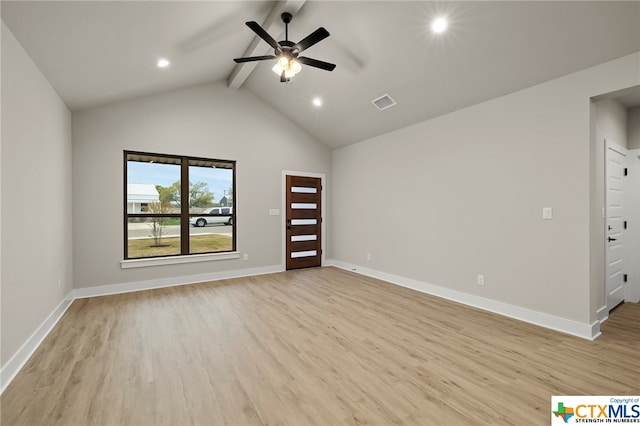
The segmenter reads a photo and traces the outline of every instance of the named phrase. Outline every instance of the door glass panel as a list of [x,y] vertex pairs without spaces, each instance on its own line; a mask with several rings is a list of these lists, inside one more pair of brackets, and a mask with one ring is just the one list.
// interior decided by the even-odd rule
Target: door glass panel
[[292,252],[291,254],[291,258],[309,257],[318,255],[316,250],[310,250],[308,251]]
[[317,219],[292,219],[291,221],[291,225],[313,225],[317,224]]
[[293,235],[295,236],[291,236],[291,241],[294,242],[309,241],[313,241],[317,240],[317,235]]
[[313,193],[313,194],[317,193],[317,189],[314,187],[298,187],[295,186],[291,187],[291,192],[298,193]]
[[317,208],[317,204],[315,203],[291,203],[291,208],[294,209],[315,209]]

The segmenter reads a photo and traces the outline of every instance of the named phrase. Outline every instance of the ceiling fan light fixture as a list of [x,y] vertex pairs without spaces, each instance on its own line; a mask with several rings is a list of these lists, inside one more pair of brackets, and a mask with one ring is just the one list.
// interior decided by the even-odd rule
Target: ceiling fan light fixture
[[290,62],[288,57],[284,55],[283,55],[278,59],[277,63],[282,69],[286,69],[289,68],[289,62]]
[[300,72],[302,68],[299,62],[294,59],[288,60],[287,58],[287,67],[282,66],[283,61],[279,59],[273,67],[272,70],[276,75],[281,76],[284,70],[284,75],[286,79],[290,79]]
[[300,72],[302,68],[299,62],[294,59],[292,59],[289,63],[289,68],[293,73],[294,75]]

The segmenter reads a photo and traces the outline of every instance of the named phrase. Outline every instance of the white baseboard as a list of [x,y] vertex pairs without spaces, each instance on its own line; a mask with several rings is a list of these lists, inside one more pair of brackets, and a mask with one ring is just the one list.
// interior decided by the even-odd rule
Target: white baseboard
[[596,317],[597,315],[597,321],[601,324],[605,322],[608,318],[609,311],[606,305],[597,310]]
[[70,292],[64,299],[52,312],[48,317],[33,333],[0,370],[0,395],[2,394],[40,345],[61,318],[73,301],[72,292]]
[[160,288],[192,284],[218,280],[260,275],[284,271],[281,265],[272,265],[272,266],[216,272],[204,274],[174,277],[151,280],[132,282],[99,286],[95,287],[79,288],[73,290],[73,298],[77,299],[132,292]]
[[568,334],[590,340],[597,338],[600,334],[600,320],[590,324],[582,323],[568,319],[502,302],[458,291],[375,270],[335,260],[329,260],[326,266],[333,266],[360,274],[386,281],[390,283],[481,309]]
[[212,273],[153,280],[107,285],[94,287],[74,289],[66,297],[4,366],[0,370],[0,396],[53,328],[75,299],[87,298],[159,288],[192,284],[218,280],[274,273],[283,271],[281,264],[272,266],[217,272]]

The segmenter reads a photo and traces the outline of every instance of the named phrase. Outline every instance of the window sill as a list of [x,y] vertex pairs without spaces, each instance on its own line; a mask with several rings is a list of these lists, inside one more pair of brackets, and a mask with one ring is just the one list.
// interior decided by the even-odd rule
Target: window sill
[[120,261],[121,269],[123,269],[167,265],[191,263],[209,261],[236,259],[240,259],[240,253],[236,251],[234,252],[214,253],[200,254],[181,256],[176,256],[157,258],[145,258],[124,260]]

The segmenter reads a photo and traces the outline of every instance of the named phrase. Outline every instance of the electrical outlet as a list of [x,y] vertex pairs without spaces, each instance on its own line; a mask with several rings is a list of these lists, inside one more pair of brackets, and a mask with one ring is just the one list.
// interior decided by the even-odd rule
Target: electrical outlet
[[553,209],[550,207],[543,207],[542,212],[542,218],[548,220],[552,219],[553,217]]
[[58,289],[61,289],[62,288],[61,279],[58,279]]
[[479,274],[477,276],[477,284],[483,286],[485,285],[484,276]]
[[366,255],[366,260],[369,261],[371,260],[371,255],[372,254],[368,253]]
[[243,259],[244,261],[248,261],[249,259],[249,255],[248,253],[244,253],[243,255]]

